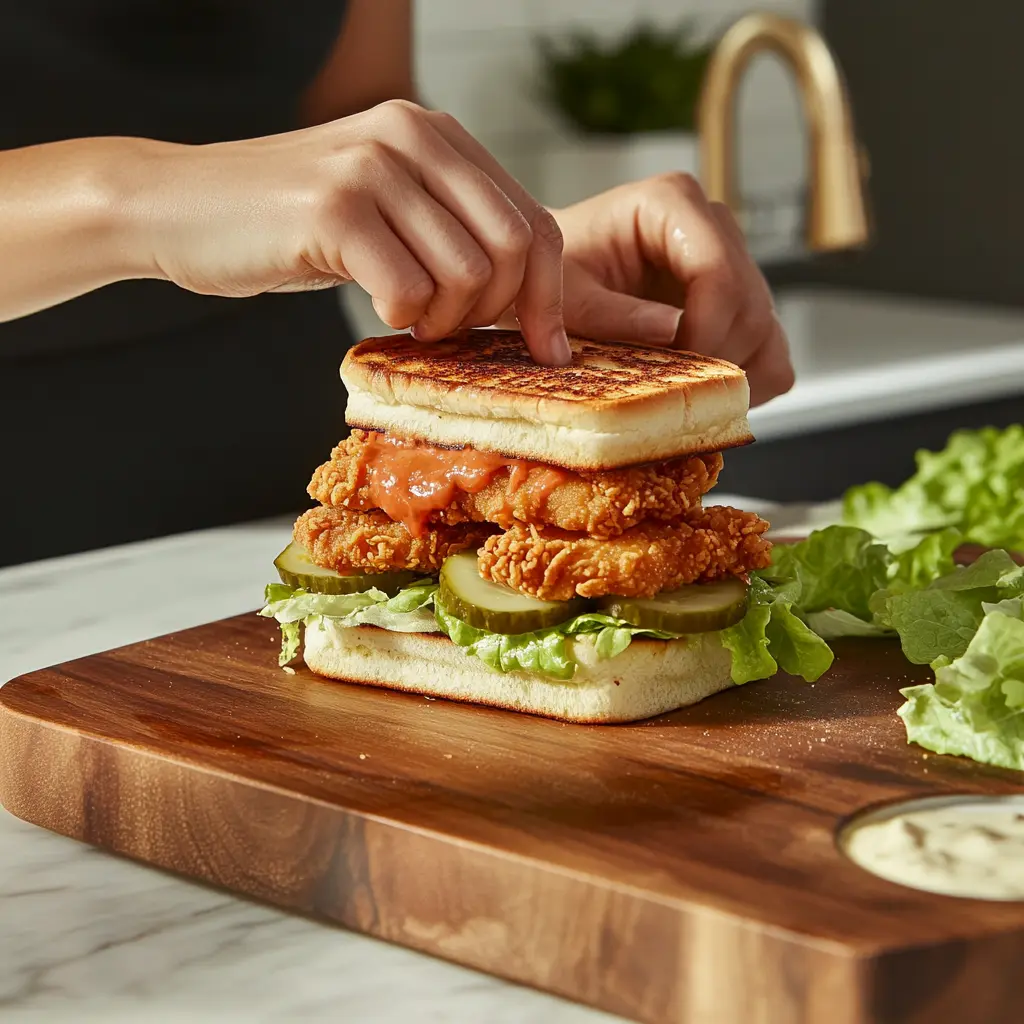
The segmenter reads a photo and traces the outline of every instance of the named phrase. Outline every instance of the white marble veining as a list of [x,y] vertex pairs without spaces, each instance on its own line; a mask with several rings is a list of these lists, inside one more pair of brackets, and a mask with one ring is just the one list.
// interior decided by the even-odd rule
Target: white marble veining
[[[416,953],[249,902],[110,855],[22,822],[0,809],[0,1019],[5,1023],[41,1021],[165,1022],[389,1021],[572,1024],[614,1020],[609,1016]],[[200,532],[0,570],[0,679],[5,681],[31,670],[258,608],[275,554],[288,542],[291,519]],[[765,512],[769,505],[723,495],[722,500]]]

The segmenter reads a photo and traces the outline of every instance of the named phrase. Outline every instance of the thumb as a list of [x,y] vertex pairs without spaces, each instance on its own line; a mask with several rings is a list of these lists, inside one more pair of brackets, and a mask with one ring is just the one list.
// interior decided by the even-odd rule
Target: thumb
[[677,342],[682,314],[681,308],[614,291],[594,283],[584,289],[565,293],[565,320],[567,332],[595,340],[626,341],[657,346],[671,346]]

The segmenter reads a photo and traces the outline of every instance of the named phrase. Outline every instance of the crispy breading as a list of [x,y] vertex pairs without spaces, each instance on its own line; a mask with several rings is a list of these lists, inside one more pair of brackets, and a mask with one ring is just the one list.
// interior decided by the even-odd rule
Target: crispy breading
[[294,541],[307,550],[316,565],[346,574],[409,570],[427,573],[437,572],[446,557],[469,548],[478,547],[495,528],[489,524],[471,524],[430,528],[420,537],[412,537],[403,524],[392,521],[381,511],[359,512],[320,506],[309,510],[299,517],[293,528]]
[[553,528],[519,525],[487,539],[478,559],[482,577],[543,600],[554,600],[611,595],[647,597],[691,583],[744,573],[770,564],[771,543],[761,536],[770,525],[753,513],[740,511],[726,506],[709,507],[674,524],[646,523],[633,527],[614,539],[598,539]]
[[[533,465],[528,472],[511,468],[499,468],[482,489],[474,493],[456,489],[451,505],[431,515],[430,522],[451,525],[467,522],[493,522],[507,529],[517,522],[555,526],[564,530],[584,532],[596,537],[613,537],[645,520],[670,521],[700,507],[701,496],[715,486],[723,464],[720,452],[642,466],[598,472],[576,472]],[[333,450],[330,460],[317,468],[307,489],[311,497],[327,505],[367,511],[375,506],[365,482],[364,456],[368,432],[356,430]]]

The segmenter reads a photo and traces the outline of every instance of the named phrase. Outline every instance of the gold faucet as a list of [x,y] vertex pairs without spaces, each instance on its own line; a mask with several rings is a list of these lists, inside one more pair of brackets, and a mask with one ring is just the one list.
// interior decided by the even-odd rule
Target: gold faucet
[[770,14],[755,13],[741,18],[725,32],[710,60],[698,106],[701,176],[710,199],[726,203],[738,216],[741,212],[736,180],[734,152],[734,125],[736,90],[753,56],[769,50],[784,58],[796,76],[810,133],[809,206],[806,221],[806,242],[813,252],[863,247],[870,235],[863,184],[862,158],[857,145],[847,92],[838,66],[820,34],[804,23]]

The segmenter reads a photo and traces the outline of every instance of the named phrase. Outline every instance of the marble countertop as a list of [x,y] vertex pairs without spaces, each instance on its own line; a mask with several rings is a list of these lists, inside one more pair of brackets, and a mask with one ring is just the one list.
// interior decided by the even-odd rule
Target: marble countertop
[[[581,1024],[615,1018],[410,951],[243,900],[113,856],[23,822],[0,809],[0,1018],[4,1021],[135,1022],[321,1020]],[[289,539],[291,519],[193,533],[0,570],[0,679],[257,608],[275,556]],[[719,500],[771,514],[773,526],[789,531],[808,511],[722,495]],[[203,579],[201,599],[196,597],[196,579]]]
[[777,297],[778,314],[789,340],[797,381],[791,391],[750,412],[750,423],[755,436],[762,441],[1024,394],[1024,312],[959,303],[808,288],[783,290]]

